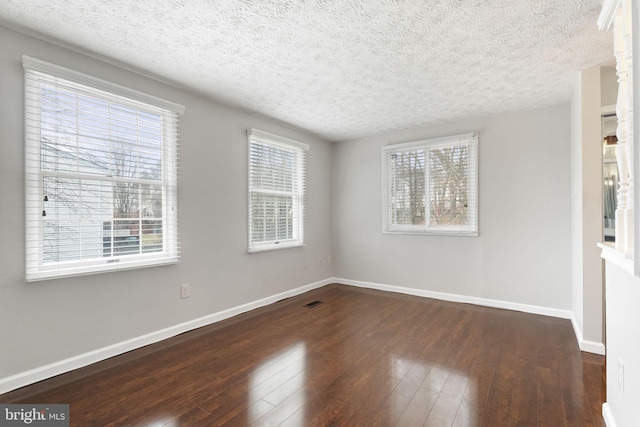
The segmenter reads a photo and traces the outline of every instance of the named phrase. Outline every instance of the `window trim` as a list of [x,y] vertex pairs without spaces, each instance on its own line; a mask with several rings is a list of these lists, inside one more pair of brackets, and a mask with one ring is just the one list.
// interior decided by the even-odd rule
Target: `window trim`
[[[30,282],[170,264],[180,262],[177,195],[179,134],[178,127],[178,117],[184,113],[185,108],[178,104],[66,68],[23,55],[23,67],[25,71],[25,98],[30,95],[30,88],[40,85],[37,74],[44,74],[42,82],[49,78],[65,80],[71,90],[77,89],[77,93],[87,88],[90,96],[97,96],[100,92],[114,103],[163,116],[162,158],[165,163],[163,177],[160,182],[163,189],[163,200],[162,215],[164,227],[162,252],[113,257],[106,259],[96,258],[60,261],[53,263],[44,263],[42,220],[43,203],[42,198],[43,188],[42,179],[49,174],[41,169],[41,126],[28,123],[32,119],[40,117],[42,111],[36,98],[35,102],[25,99],[25,271],[25,281]],[[80,173],[72,179],[111,180],[98,176],[88,177]]]
[[[467,133],[437,138],[426,139],[382,146],[382,234],[404,234],[427,235],[458,236],[468,236],[473,237],[478,236],[478,218],[479,214],[478,203],[478,132]],[[457,146],[464,143],[468,144],[470,151],[470,160],[473,164],[467,174],[471,204],[475,206],[474,215],[470,225],[430,225],[428,221],[430,209],[430,198],[427,193],[430,187],[430,174],[428,170],[428,149]],[[392,224],[391,186],[392,182],[391,167],[388,156],[394,153],[410,151],[413,150],[425,150],[425,224]]]
[[[256,129],[251,128],[247,130],[247,179],[247,247],[248,253],[253,253],[297,247],[305,246],[306,208],[306,167],[307,159],[306,153],[309,151],[310,145],[292,139]],[[253,143],[252,139],[269,145],[286,149],[293,149],[299,153],[298,163],[295,166],[297,170],[296,177],[296,185],[298,189],[298,214],[294,220],[298,223],[294,227],[294,232],[295,238],[258,243],[252,243],[252,204],[251,197],[252,193],[259,190],[252,188],[252,155],[251,148]]]

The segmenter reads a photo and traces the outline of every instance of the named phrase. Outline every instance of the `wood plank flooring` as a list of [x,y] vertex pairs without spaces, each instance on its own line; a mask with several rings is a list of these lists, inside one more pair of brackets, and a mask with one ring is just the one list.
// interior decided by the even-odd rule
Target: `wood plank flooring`
[[[301,295],[10,393],[0,395],[0,403],[69,403],[72,426],[432,426],[436,427],[507,426],[605,426],[600,412],[604,397],[604,357],[579,352],[570,322],[561,319],[336,285],[330,285]],[[316,299],[324,302],[312,308],[303,307]]]

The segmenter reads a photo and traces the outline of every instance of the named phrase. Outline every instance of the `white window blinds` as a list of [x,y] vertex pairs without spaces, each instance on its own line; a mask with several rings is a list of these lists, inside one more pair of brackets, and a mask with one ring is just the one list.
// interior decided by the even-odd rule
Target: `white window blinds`
[[249,198],[248,202],[249,220],[249,239],[248,246],[249,252],[254,252],[302,245],[304,241],[306,155],[309,145],[254,129],[248,129],[249,173]]
[[392,145],[383,147],[383,231],[391,233],[411,233],[478,236],[478,160],[477,135],[472,133],[442,138]]
[[185,110],[181,106],[32,58],[24,57],[25,79],[25,136],[26,238],[26,280],[31,281],[177,262],[179,257],[177,194],[178,159],[178,117]]

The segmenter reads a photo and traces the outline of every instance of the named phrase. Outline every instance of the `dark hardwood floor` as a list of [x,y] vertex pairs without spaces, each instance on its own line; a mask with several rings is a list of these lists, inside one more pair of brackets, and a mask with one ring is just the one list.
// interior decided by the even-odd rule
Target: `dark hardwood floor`
[[[227,320],[1,396],[1,403],[69,403],[72,426],[411,426],[490,426],[605,426],[600,412],[604,397],[604,357],[579,352],[571,325],[567,320],[336,285],[331,285]],[[312,308],[302,306],[316,299],[324,302]]]

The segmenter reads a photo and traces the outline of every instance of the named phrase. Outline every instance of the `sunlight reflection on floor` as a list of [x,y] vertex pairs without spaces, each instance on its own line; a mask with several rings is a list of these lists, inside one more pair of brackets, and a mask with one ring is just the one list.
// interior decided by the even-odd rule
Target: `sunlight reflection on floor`
[[298,342],[266,360],[258,366],[250,376],[249,383],[249,394],[248,423],[254,422],[262,417],[277,417],[276,411],[284,406],[291,412],[295,411],[297,419],[304,420],[305,405],[307,401],[305,388],[306,372],[306,343]]

